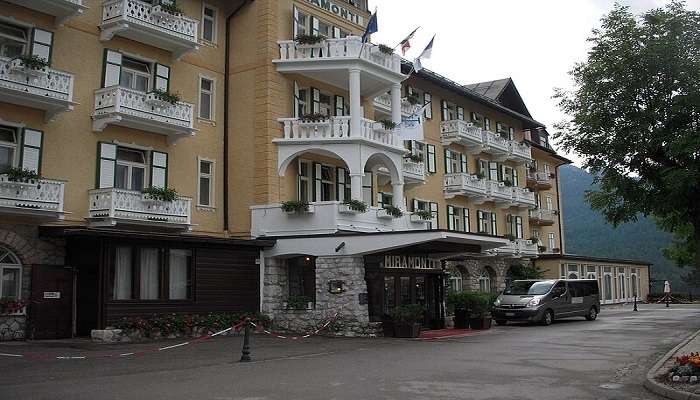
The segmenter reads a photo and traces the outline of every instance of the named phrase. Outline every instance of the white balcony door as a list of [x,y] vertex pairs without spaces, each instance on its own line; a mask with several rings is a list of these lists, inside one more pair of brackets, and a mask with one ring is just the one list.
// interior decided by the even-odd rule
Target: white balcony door
[[17,154],[18,140],[17,129],[9,127],[0,126],[0,173],[1,173],[17,165]]
[[147,166],[144,152],[139,150],[122,148],[117,148],[116,172],[115,187],[121,189],[140,191],[145,188]]
[[150,87],[151,67],[148,63],[143,62],[129,58],[123,56],[122,60],[120,80],[120,86],[127,88],[144,92],[148,91]]
[[0,56],[11,58],[15,58],[25,54],[28,41],[27,33],[26,29],[21,28],[17,26],[9,24],[5,22],[0,22]]

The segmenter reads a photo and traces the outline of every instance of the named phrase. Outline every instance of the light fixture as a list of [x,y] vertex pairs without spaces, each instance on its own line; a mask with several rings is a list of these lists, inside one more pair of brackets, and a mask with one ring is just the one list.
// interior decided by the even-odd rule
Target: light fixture
[[329,293],[334,294],[340,294],[344,292],[345,292],[344,285],[344,281],[340,280],[330,280],[328,283],[328,289]]

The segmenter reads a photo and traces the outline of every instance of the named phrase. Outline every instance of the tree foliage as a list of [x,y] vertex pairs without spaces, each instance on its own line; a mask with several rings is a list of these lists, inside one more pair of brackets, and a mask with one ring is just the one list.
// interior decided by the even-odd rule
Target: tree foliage
[[[571,72],[575,87],[573,91],[557,90],[555,95],[562,110],[571,118],[557,125],[555,137],[566,150],[575,152],[584,158],[584,166],[594,174],[600,189],[587,193],[587,199],[593,208],[602,212],[608,221],[614,225],[636,220],[639,215],[653,215],[663,222],[662,227],[673,232],[689,228],[693,234],[681,237],[696,242],[700,237],[700,79],[700,14],[686,9],[683,2],[673,1],[664,8],[652,10],[637,18],[627,7],[618,5],[604,18],[600,29],[595,29],[589,39],[592,47],[585,62],[577,64]],[[695,264],[700,269],[700,255],[695,254]]]

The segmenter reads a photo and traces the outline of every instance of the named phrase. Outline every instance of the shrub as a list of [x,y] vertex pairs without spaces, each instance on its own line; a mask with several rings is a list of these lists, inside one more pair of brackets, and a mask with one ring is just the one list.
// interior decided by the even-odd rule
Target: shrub
[[396,128],[397,124],[390,120],[381,120],[379,121],[378,121],[382,126],[384,129],[388,130],[392,130]]
[[321,42],[326,39],[325,36],[321,35],[304,34],[300,34],[296,36],[295,40],[297,44],[308,45],[316,44]]
[[284,212],[294,212],[298,213],[303,212],[309,212],[309,203],[304,201],[291,200],[282,203],[281,207]]
[[307,296],[289,296],[287,300],[287,309],[298,310],[303,310],[307,309],[308,303],[313,300]]
[[404,305],[397,307],[392,310],[390,314],[392,319],[395,324],[405,324],[409,325],[414,324],[421,320],[423,318],[425,311],[425,307],[421,305],[417,304],[412,304],[408,305]]
[[478,172],[472,175],[478,178],[476,179],[483,179],[485,178],[485,174],[482,172]]
[[152,337],[156,333],[165,336],[173,334],[176,335],[184,335],[191,334],[194,329],[201,329],[212,332],[223,330],[239,324],[249,317],[252,323],[266,327],[271,326],[271,319],[265,314],[244,312],[245,313],[219,313],[197,314],[156,314],[146,317],[125,317],[113,324],[114,328],[123,330],[127,332],[132,332],[137,331],[142,332],[145,337]]
[[409,104],[414,105],[418,104],[420,102],[419,95],[416,93],[409,93],[406,98]]
[[329,118],[325,114],[317,113],[311,113],[309,114],[304,114],[300,119],[304,122],[320,122],[325,120]]
[[367,203],[364,202],[364,201],[352,199],[347,199],[349,200],[345,200],[343,204],[347,205],[349,209],[355,211],[363,213],[367,211],[368,207]]
[[43,58],[36,55],[29,55],[17,57],[25,68],[34,69],[38,69],[36,70],[42,69],[48,66],[47,60]]
[[378,47],[379,51],[385,54],[390,55],[394,53],[394,49],[388,46],[383,44],[380,44],[376,47]]
[[183,11],[178,7],[177,6],[175,2],[169,3],[171,4],[165,3],[161,3],[159,8],[163,11],[173,15],[178,16],[183,14]]
[[412,213],[421,219],[424,220],[432,220],[434,216],[432,212],[427,210],[419,210]]
[[18,182],[29,182],[29,181],[41,179],[40,175],[33,171],[28,169],[16,168],[9,168],[2,173],[7,175],[9,181]]
[[418,154],[410,154],[404,157],[405,158],[414,162],[419,163],[423,162],[424,160],[422,156]]
[[504,179],[503,182],[506,187],[511,187],[513,186],[513,182],[509,179]]
[[170,188],[150,187],[143,190],[142,194],[143,193],[147,199],[160,201],[167,202],[171,202],[177,199],[178,195],[177,190]]
[[395,218],[399,218],[403,216],[403,212],[399,208],[392,205],[385,205],[384,208],[385,209],[387,214]]
[[447,298],[447,304],[456,310],[463,310],[474,316],[484,316],[490,312],[493,302],[491,293],[487,293],[471,291],[465,291],[459,292],[450,293]]
[[19,300],[8,298],[0,298],[0,314],[11,313],[17,312],[22,310],[26,305],[26,303]]
[[150,93],[154,95],[157,99],[164,101],[173,105],[177,104],[181,99],[179,95],[180,94],[175,94],[159,89],[153,89]]

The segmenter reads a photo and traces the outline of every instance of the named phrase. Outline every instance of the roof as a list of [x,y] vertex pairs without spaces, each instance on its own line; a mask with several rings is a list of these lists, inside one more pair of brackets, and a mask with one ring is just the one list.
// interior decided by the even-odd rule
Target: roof
[[571,254],[542,254],[538,256],[538,259],[548,260],[555,259],[569,260],[597,262],[610,263],[631,264],[643,266],[650,266],[654,264],[647,261],[639,260],[635,260],[616,258],[600,257],[590,256]]
[[465,85],[466,88],[472,90],[485,96],[512,110],[532,118],[531,114],[527,108],[523,99],[516,87],[511,77],[497,80]]
[[565,164],[571,164],[574,162],[567,158],[558,154],[555,150],[549,147],[544,146],[536,142],[529,140],[526,139],[525,142],[529,143],[532,147],[536,148],[545,152],[549,153],[552,157],[557,159],[561,161]]
[[472,90],[482,95],[494,100],[498,100],[498,98],[511,80],[511,78],[505,78],[503,79],[464,85],[465,88]]

